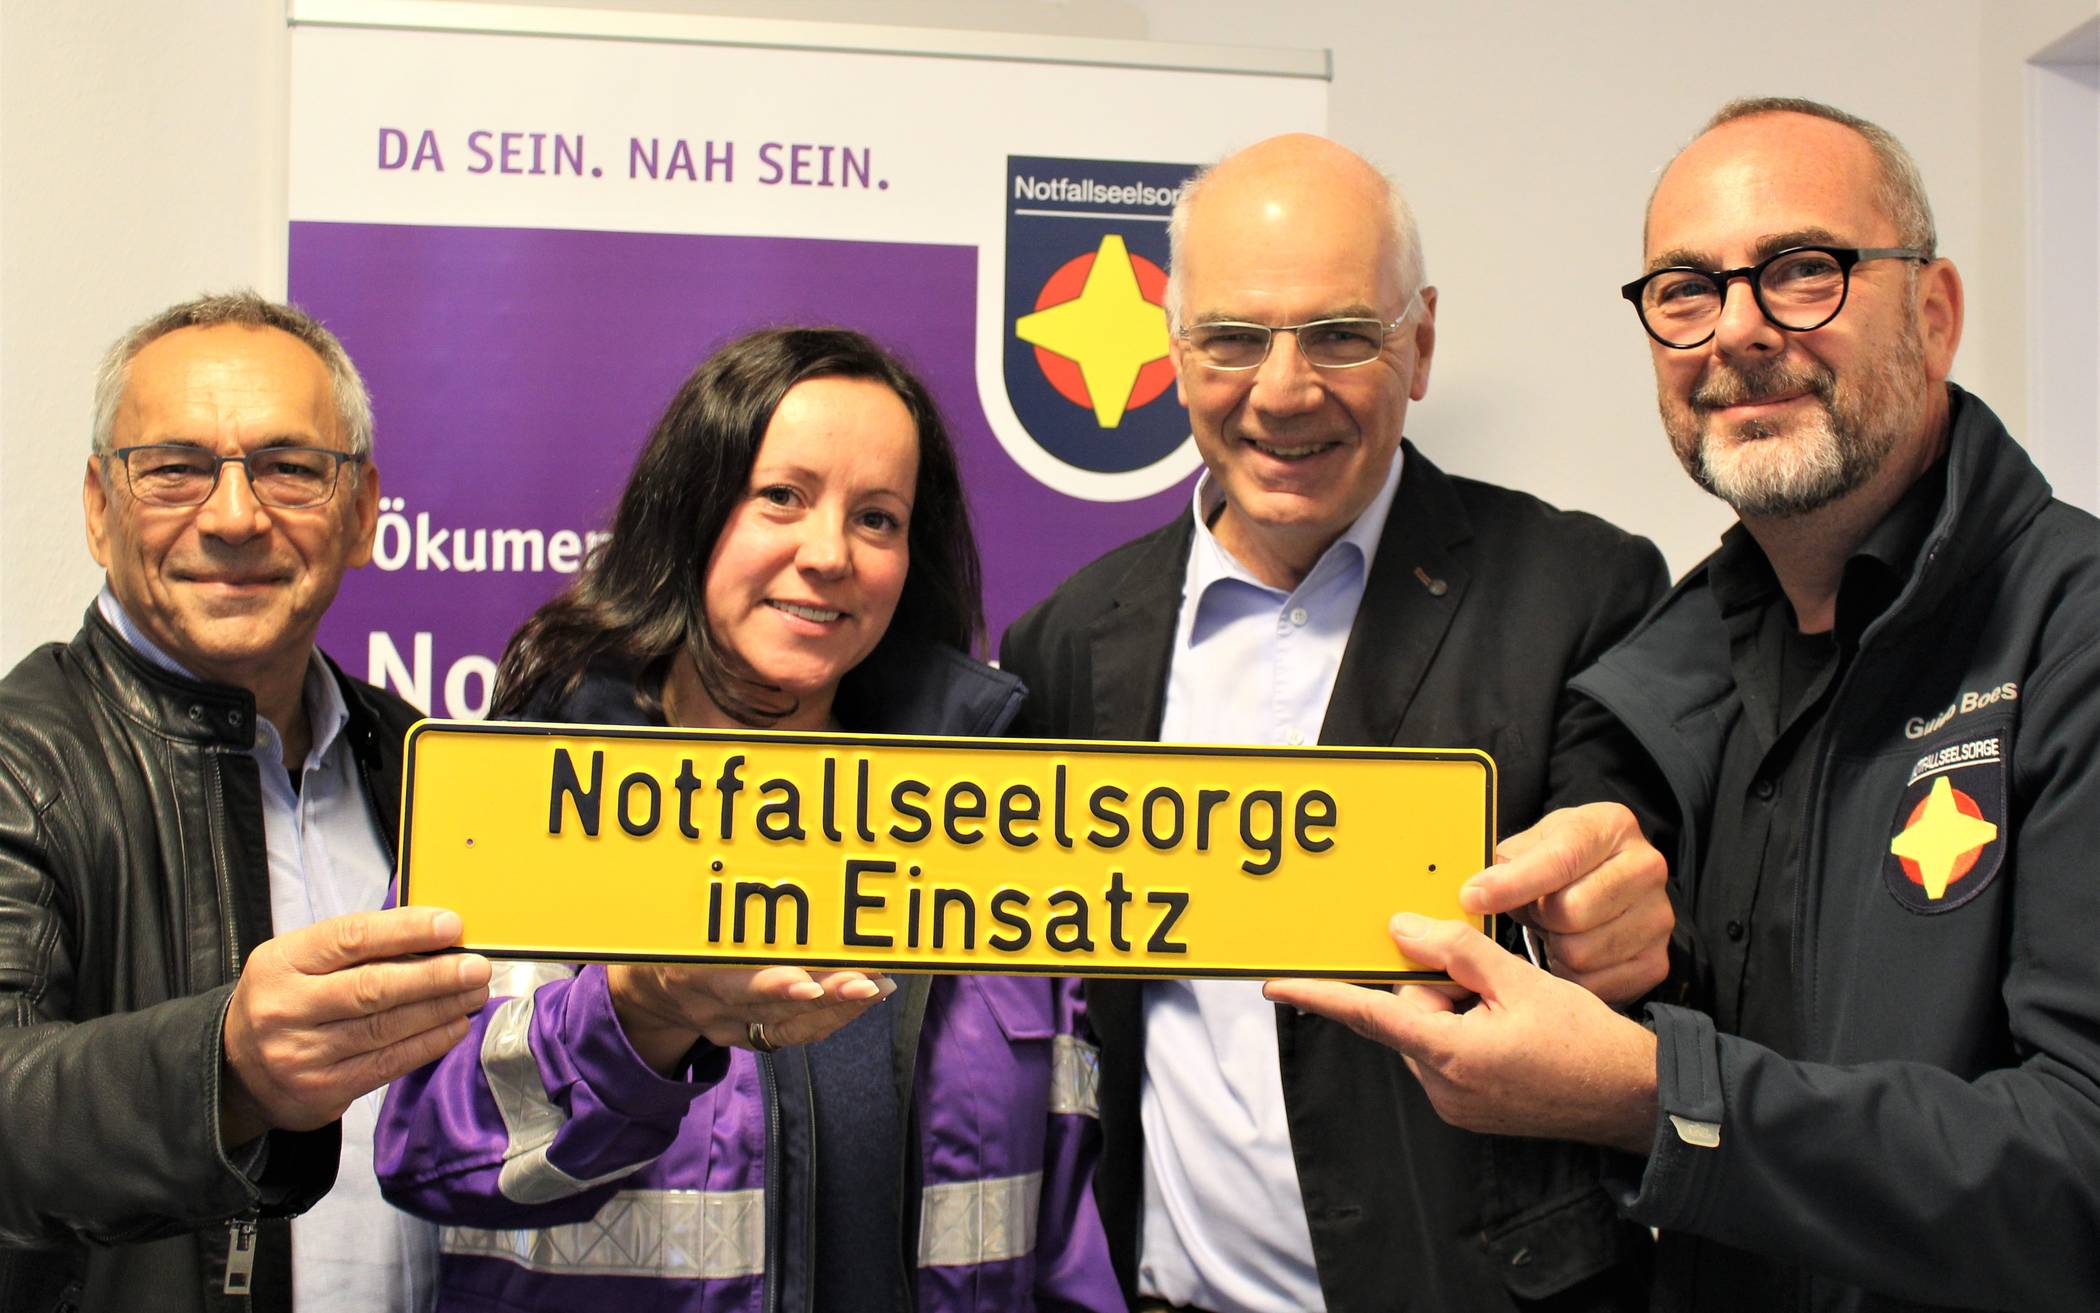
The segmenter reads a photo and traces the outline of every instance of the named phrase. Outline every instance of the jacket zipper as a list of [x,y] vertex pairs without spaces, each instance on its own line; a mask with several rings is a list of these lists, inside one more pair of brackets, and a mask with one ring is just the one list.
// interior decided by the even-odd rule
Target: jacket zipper
[[[251,1290],[258,1235],[255,1211],[251,1208],[228,1220],[229,1233],[222,1292],[229,1296],[248,1296]],[[222,827],[216,822],[208,826],[217,886],[221,901],[228,978],[237,983],[240,974],[241,940]],[[221,757],[214,750],[207,753],[208,779],[215,797],[223,795],[224,782]],[[210,814],[223,817],[223,808],[213,807]]]
[[[358,708],[352,707],[351,724],[346,728],[353,734],[352,751],[367,800],[375,803],[381,796],[375,785],[368,739],[375,731],[362,723],[357,713]],[[394,827],[379,825],[382,847],[395,873],[399,871],[398,832],[398,817]],[[346,704],[350,691],[345,689]]]
[[[1863,630],[1851,658],[1831,694],[1831,700],[1818,731],[1815,762],[1810,783],[1801,864],[1796,883],[1793,914],[1795,931],[1791,955],[1794,979],[1800,983],[1795,1012],[1797,1049],[1804,1054],[1813,1052],[1814,996],[1821,982],[1812,970],[1812,954],[1808,936],[1809,877],[1820,874],[1824,846],[1822,821],[1825,810],[1824,784],[1844,698],[1873,642],[1918,588],[1924,571],[1934,563],[1944,542],[1943,537],[1929,534],[1921,549],[1921,563],[1887,607]],[[1795,1305],[1799,1310],[1811,1309],[1819,1279],[1812,1271],[1804,1273]],[[1820,899],[1822,882],[1818,878],[1816,893]]]
[[[259,1231],[255,1209],[251,1208],[228,1220],[229,1232],[223,1293],[230,1296],[250,1296],[257,1253]],[[240,973],[241,939],[222,832],[216,826],[210,830],[217,883],[221,900],[229,979],[237,981]],[[355,751],[361,741],[353,740],[353,753],[367,799],[378,798],[368,753]],[[210,781],[216,791],[224,791],[220,756],[212,751],[208,756]],[[390,860],[397,863],[396,836],[382,829],[382,843]],[[363,726],[353,725],[353,733],[361,733]]]
[[258,1229],[253,1215],[244,1214],[231,1220],[223,1293],[230,1296],[246,1296],[250,1294],[256,1255]]
[[762,1304],[767,1313],[778,1313],[781,1296],[777,1278],[779,1237],[778,1212],[780,1207],[779,1166],[781,1147],[781,1119],[777,1075],[772,1058],[760,1053],[757,1058],[766,1113],[766,1120],[763,1210],[764,1218],[763,1236],[764,1268],[762,1284]]

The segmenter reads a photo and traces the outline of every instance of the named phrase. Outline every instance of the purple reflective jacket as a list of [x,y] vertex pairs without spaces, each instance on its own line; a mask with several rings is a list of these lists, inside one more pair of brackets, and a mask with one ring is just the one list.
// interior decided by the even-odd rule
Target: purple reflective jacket
[[[615,1303],[624,1309],[767,1310],[784,1265],[808,1260],[782,1253],[765,1205],[772,1098],[763,1059],[745,1050],[705,1049],[687,1081],[661,1077],[632,1052],[613,1015],[603,968],[590,967],[485,1007],[461,1046],[391,1088],[377,1138],[377,1172],[389,1200],[444,1225],[440,1307],[567,1308]],[[1096,1144],[1093,1047],[1082,1038],[1079,992],[1073,982],[1024,977],[938,977],[928,983],[914,1084],[919,1309],[926,1313],[960,1310],[1123,1309],[1089,1188]]]
[[[443,1224],[439,1304],[442,1309],[569,1309],[581,1307],[765,1313],[806,1303],[812,1236],[779,1217],[780,1173],[810,1156],[783,1147],[778,1077],[807,1071],[794,1048],[771,1057],[700,1044],[683,1079],[664,1078],[634,1054],[615,1018],[603,967],[499,965],[494,997],[450,1054],[391,1086],[376,1137],[376,1166],[385,1196],[401,1208]],[[916,1231],[915,1297],[919,1312],[1125,1310],[1090,1189],[1098,1141],[1096,1062],[1076,982],[1035,977],[900,977],[901,990],[878,1007],[905,1008],[899,1028],[916,1016],[904,1177],[919,1188],[904,1208]],[[1019,699],[1016,681],[971,661],[968,668],[930,671],[977,713],[939,718],[938,733],[998,733]],[[620,720],[620,684],[593,675],[547,719]]]

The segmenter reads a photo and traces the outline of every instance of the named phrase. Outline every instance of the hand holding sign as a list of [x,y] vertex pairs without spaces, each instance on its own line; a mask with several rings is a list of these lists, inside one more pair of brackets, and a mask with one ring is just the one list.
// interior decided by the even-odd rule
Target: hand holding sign
[[230,1148],[273,1129],[312,1130],[338,1118],[352,1101],[439,1056],[466,1034],[470,1015],[488,999],[489,961],[475,954],[417,957],[457,944],[463,924],[455,913],[425,907],[355,913],[323,920],[261,942],[243,967],[225,1017],[222,1040],[227,1077],[221,1086],[221,1139]]
[[1656,1118],[1655,1036],[1581,988],[1541,971],[1467,925],[1400,914],[1390,926],[1396,943],[1411,959],[1442,969],[1479,999],[1466,1009],[1433,986],[1401,985],[1390,991],[1328,981],[1274,980],[1264,987],[1267,998],[1328,1017],[1403,1054],[1440,1116],[1453,1125],[1478,1132],[1572,1139],[1646,1154]]
[[838,1030],[896,988],[887,977],[838,970],[815,978],[798,967],[778,966],[759,969],[665,964],[618,964],[607,967],[608,986],[616,1016],[638,1054],[658,1071],[669,1075],[700,1038],[721,1047],[753,1047],[761,1035],[770,1048],[810,1043]]
[[1667,892],[1667,863],[1647,840],[1631,810],[1612,802],[1556,810],[1496,847],[1497,864],[1471,878],[1459,893],[1465,911],[1483,916],[1504,913],[1544,934],[1548,964],[1554,973],[1585,988],[1608,1003],[1625,1004],[1639,999],[1663,980],[1668,970],[1668,944],[1675,921]]

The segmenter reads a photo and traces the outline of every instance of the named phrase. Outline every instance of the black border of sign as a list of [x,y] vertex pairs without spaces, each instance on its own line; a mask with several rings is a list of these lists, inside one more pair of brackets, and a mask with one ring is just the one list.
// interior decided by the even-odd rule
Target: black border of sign
[[[1127,755],[1301,757],[1359,759],[1469,760],[1483,765],[1487,784],[1485,851],[1493,855],[1500,780],[1496,761],[1483,750],[1311,745],[1265,746],[1147,743],[1116,740],[998,739],[952,736],[825,733],[798,731],[745,732],[675,727],[602,726],[570,723],[461,721],[424,718],[405,734],[397,890],[398,905],[409,906],[410,866],[408,839],[412,818],[417,739],[426,732],[523,735],[540,737],[661,739],[756,744],[787,742],[816,745],[899,746],[941,749],[967,742],[997,742],[1005,749]],[[1127,967],[1110,970],[1092,970],[1083,965],[952,965],[872,966],[866,962],[826,958],[752,959],[716,955],[582,954],[552,950],[474,949],[480,955],[505,960],[611,963],[666,962],[727,966],[783,965],[952,975],[963,974],[1037,975],[1111,979],[1177,978],[1220,979],[1341,978],[1356,981],[1447,981],[1449,976],[1438,971],[1354,973],[1344,977],[1312,970],[1249,971]],[[1479,929],[1492,937],[1491,917],[1482,917]]]

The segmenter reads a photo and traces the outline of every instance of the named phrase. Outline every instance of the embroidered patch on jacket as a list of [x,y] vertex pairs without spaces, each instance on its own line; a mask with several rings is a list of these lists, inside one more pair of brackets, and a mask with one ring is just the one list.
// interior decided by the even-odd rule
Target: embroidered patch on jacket
[[2010,752],[2010,726],[1989,733],[1956,740],[1931,749],[1915,761],[1894,817],[1884,865],[1885,882],[1895,898],[1914,913],[1933,914],[1958,908],[1983,892],[2000,870],[2006,845],[2006,760]]

